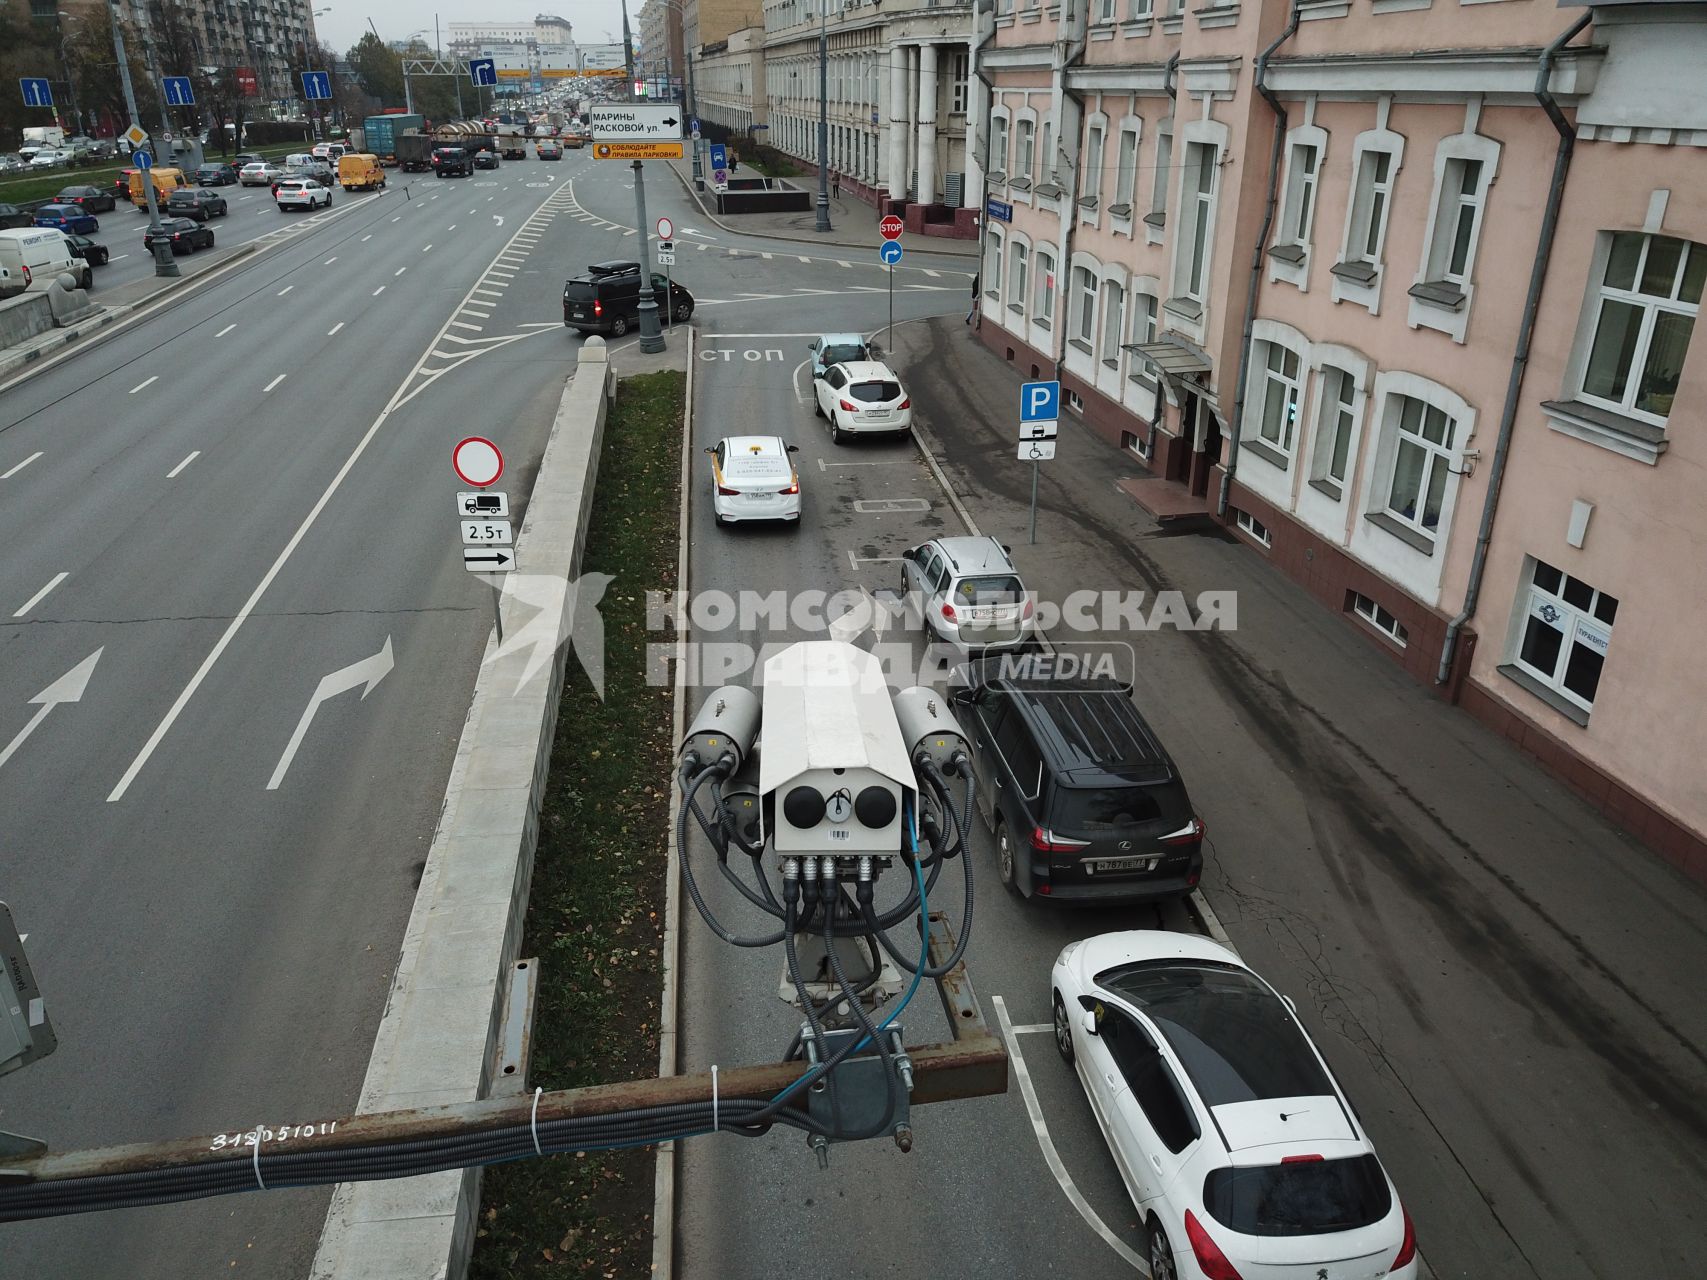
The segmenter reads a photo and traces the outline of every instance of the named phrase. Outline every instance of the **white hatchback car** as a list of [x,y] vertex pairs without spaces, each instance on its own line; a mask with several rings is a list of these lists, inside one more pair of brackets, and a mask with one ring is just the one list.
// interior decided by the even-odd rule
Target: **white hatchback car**
[[734,436],[719,441],[717,445],[706,450],[712,459],[713,512],[718,525],[758,520],[798,522],[802,510],[799,477],[790,456],[799,448],[773,436]]
[[310,179],[285,179],[279,183],[275,193],[275,199],[279,209],[294,208],[304,208],[311,209],[322,206],[330,206],[332,202],[331,190]]
[[852,434],[886,434],[908,432],[911,427],[910,399],[895,374],[883,362],[859,361],[831,365],[813,382],[817,414],[829,420],[833,443],[842,444]]
[[1349,1103],[1285,999],[1225,948],[1192,934],[1129,930],[1072,943],[1061,952],[1052,970],[1053,1025],[1057,1050],[1074,1066],[1145,1228],[1149,1268],[1155,1280],[1378,1280],[1415,1280],[1419,1269],[1412,1223]]
[[1008,547],[988,535],[939,538],[902,552],[902,596],[919,601],[925,623],[936,637],[967,653],[1022,648],[1034,638],[1034,606],[1017,573]]

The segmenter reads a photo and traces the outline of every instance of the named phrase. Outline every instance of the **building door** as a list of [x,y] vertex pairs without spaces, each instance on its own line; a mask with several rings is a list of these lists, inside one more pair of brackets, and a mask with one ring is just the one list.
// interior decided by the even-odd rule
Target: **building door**
[[1184,392],[1179,411],[1177,433],[1172,439],[1166,441],[1167,455],[1164,474],[1167,480],[1183,484],[1190,480],[1198,402],[1195,394],[1188,390]]
[[1194,496],[1206,496],[1212,471],[1219,459],[1221,440],[1220,424],[1217,415],[1205,406],[1199,405],[1200,431],[1194,434],[1194,439],[1201,442],[1201,448],[1195,448],[1191,454],[1192,472],[1190,491]]

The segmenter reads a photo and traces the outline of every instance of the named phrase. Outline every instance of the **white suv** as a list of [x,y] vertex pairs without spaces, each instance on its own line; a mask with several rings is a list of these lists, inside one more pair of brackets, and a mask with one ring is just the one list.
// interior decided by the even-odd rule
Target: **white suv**
[[288,179],[279,183],[275,193],[276,203],[281,210],[288,208],[312,208],[331,205],[332,199],[331,191],[317,182],[305,179]]
[[991,536],[958,536],[932,540],[902,553],[902,591],[905,598],[919,602],[927,626],[937,637],[964,652],[1022,648],[1034,635],[1034,606],[1015,569],[1008,548]]
[[873,361],[856,361],[830,365],[814,382],[817,414],[830,422],[832,441],[839,445],[855,434],[888,434],[909,432],[911,425],[911,401],[896,375],[884,363]]

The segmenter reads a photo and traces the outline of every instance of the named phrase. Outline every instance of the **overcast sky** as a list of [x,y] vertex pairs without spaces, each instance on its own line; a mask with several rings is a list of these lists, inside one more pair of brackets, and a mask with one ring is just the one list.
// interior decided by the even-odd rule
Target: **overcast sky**
[[[621,0],[578,0],[572,5],[539,0],[442,0],[435,13],[448,43],[448,25],[454,21],[474,21],[530,23],[537,13],[555,13],[571,22],[576,43],[592,44],[621,41]],[[332,0],[330,11],[313,19],[319,37],[341,52],[349,50],[368,28],[369,17],[383,40],[401,40],[424,28],[431,43],[435,8],[415,0]],[[639,7],[645,0],[628,0],[630,20],[637,28]]]

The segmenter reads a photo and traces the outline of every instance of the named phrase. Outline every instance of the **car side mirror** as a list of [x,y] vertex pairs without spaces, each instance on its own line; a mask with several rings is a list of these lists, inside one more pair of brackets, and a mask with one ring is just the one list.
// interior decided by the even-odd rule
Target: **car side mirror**
[[1088,1034],[1094,1036],[1098,1035],[1097,1020],[1094,1010],[1086,1009],[1082,1011],[1082,1028]]
[[799,446],[792,444],[787,444],[786,447],[787,452],[792,453],[799,453]]
[[707,447],[702,450],[706,455],[715,455],[715,447]]
[[1005,544],[1001,544],[1004,553],[1011,556],[1012,553],[1011,546]]

